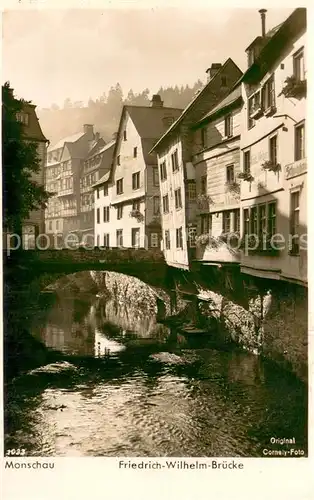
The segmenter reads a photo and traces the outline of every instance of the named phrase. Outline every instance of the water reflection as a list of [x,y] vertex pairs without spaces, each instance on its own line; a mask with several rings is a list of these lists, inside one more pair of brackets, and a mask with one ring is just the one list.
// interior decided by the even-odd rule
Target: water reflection
[[171,331],[157,323],[151,312],[128,307],[111,300],[98,299],[84,300],[77,297],[63,297],[59,294],[50,309],[45,324],[34,322],[33,331],[48,347],[72,356],[66,365],[61,363],[59,374],[47,367],[45,372],[36,370],[18,381],[13,397],[13,404],[17,399],[23,420],[15,426],[8,439],[10,447],[25,446],[29,455],[64,456],[262,456],[263,447],[270,447],[270,437],[296,437],[296,449],[306,450],[307,395],[305,386],[292,376],[277,369],[273,365],[245,352],[225,351],[209,348],[205,338],[188,338]]

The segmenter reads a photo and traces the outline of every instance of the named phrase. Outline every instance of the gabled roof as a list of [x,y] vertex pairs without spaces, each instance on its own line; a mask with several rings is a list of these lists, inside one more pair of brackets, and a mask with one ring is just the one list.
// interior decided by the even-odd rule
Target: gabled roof
[[22,102],[22,111],[28,114],[28,125],[23,125],[23,134],[26,138],[41,142],[48,142],[42,131],[36,112],[36,105],[26,102]]
[[240,103],[242,99],[241,85],[239,85],[234,89],[223,99],[213,108],[206,114],[204,115],[198,123],[199,124],[204,121],[207,120],[214,118],[214,116],[238,102]]
[[76,142],[86,134],[84,132],[80,132],[62,139],[55,144],[56,145],[51,146],[48,148],[48,152],[63,148],[64,144],[67,143],[74,143]]
[[157,140],[165,131],[166,126],[163,122],[163,119],[170,116],[176,120],[181,114],[183,110],[181,109],[166,107],[131,106],[126,105],[125,108],[134,124],[140,137],[143,139],[153,139]]
[[90,149],[84,161],[85,161],[101,153],[103,148],[107,145],[106,144],[105,141],[101,138],[97,139],[99,140],[95,140],[93,144],[91,144]]
[[306,8],[297,8],[292,13],[284,22],[270,30],[266,35],[267,39],[268,39],[255,62],[251,65],[235,85],[243,81],[255,80],[263,77],[271,66],[280,56],[288,43],[296,36],[306,29]]
[[204,86],[195,96],[175,122],[174,122],[162,136],[155,145],[151,151],[155,150],[158,145],[162,143],[162,142],[171,132],[175,130],[189,112],[196,102],[201,99],[206,90],[209,89],[212,84],[221,74],[229,63],[232,63],[239,71],[242,75],[242,72],[230,57],[225,62],[215,74],[212,79],[207,82]]
[[[172,118],[175,120],[181,115],[182,109],[167,107],[134,106],[124,105],[121,113],[115,146],[113,153],[113,159],[115,158],[119,141],[122,125],[127,112],[128,113],[142,141],[144,158],[148,164],[155,163],[153,159],[154,156],[148,148],[148,143],[150,148],[150,149],[168,127],[164,122],[164,119],[168,118]],[[110,172],[112,173],[112,167]]]

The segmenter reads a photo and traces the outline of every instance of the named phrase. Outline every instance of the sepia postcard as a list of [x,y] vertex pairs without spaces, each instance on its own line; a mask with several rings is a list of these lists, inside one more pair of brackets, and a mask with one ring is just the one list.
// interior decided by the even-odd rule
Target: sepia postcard
[[2,469],[5,499],[143,498],[252,499],[310,499],[314,491],[310,481],[311,421],[310,383],[311,379],[310,332],[308,285],[310,281],[310,197],[307,160],[311,157],[308,75],[311,57],[308,29],[311,9],[295,5],[221,5],[219,9],[205,2],[115,2],[11,2],[2,9],[2,112],[3,406]]

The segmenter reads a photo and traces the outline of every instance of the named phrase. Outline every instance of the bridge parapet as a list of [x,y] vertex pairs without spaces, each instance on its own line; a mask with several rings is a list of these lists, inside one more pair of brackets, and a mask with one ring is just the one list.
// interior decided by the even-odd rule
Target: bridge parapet
[[16,252],[12,252],[7,261],[14,261],[16,256],[19,260],[31,261],[35,260],[41,262],[57,262],[61,264],[68,263],[97,263],[101,262],[114,264],[132,262],[152,262],[164,262],[164,256],[161,250],[157,249],[152,249],[116,248],[96,248],[89,250],[81,248],[77,249],[65,249],[59,250],[55,249],[39,250],[25,250]]

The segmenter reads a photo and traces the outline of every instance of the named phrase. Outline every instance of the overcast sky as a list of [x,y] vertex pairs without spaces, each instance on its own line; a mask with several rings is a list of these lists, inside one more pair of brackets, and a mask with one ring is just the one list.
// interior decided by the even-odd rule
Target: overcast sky
[[[3,82],[9,80],[17,96],[31,100],[40,107],[50,106],[53,102],[62,105],[66,97],[85,102],[91,97],[96,98],[116,83],[120,83],[125,94],[131,88],[136,92],[148,87],[154,93],[160,86],[193,84],[198,78],[205,81],[205,70],[214,62],[223,62],[230,56],[243,71],[246,67],[245,49],[254,38],[261,33],[260,16],[257,9],[223,9],[219,10],[199,8],[159,8],[155,9],[126,10],[74,10],[6,11],[3,15]],[[285,20],[294,9],[268,9],[265,28],[269,29]]]

